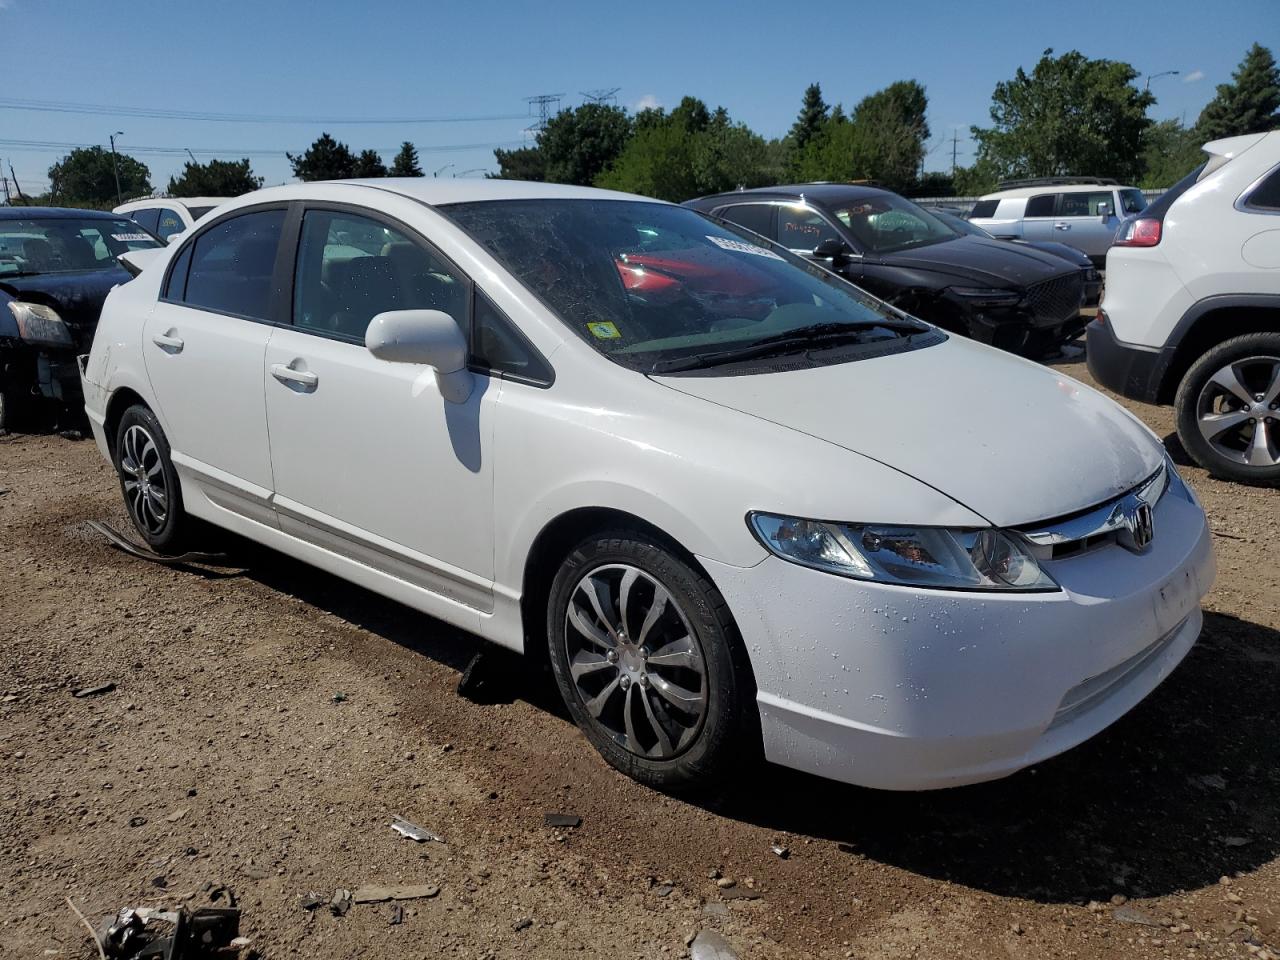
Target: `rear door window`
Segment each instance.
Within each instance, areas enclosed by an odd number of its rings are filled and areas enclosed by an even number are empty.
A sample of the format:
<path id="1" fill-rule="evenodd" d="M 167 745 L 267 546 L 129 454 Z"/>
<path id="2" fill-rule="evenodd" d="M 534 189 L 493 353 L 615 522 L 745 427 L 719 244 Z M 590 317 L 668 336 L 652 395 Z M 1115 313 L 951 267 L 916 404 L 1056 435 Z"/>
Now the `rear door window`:
<path id="1" fill-rule="evenodd" d="M 1046 194 L 1034 196 L 1028 199 L 1024 216 L 1028 218 L 1053 217 L 1058 194 Z"/>
<path id="2" fill-rule="evenodd" d="M 274 266 L 285 214 L 283 208 L 247 213 L 219 223 L 198 235 L 194 242 L 182 301 L 189 306 L 256 320 L 269 320 Z"/>
<path id="3" fill-rule="evenodd" d="M 718 209 L 716 215 L 765 237 L 773 237 L 772 225 L 774 206 L 767 204 L 738 204 Z"/>
<path id="4" fill-rule="evenodd" d="M 153 234 L 157 232 L 157 223 L 160 211 L 155 208 L 148 208 L 144 209 L 138 209 L 127 213 L 126 215 L 135 222 Z"/>
<path id="5" fill-rule="evenodd" d="M 1146 195 L 1139 189 L 1123 189 L 1119 193 L 1123 213 L 1127 215 L 1140 213 L 1147 207 Z"/>

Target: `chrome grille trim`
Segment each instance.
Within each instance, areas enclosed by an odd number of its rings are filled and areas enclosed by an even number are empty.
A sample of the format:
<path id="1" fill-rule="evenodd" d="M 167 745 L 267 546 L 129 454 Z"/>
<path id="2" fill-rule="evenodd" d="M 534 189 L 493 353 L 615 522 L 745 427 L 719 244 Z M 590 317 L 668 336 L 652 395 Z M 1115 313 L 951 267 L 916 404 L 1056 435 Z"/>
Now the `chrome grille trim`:
<path id="1" fill-rule="evenodd" d="M 1095 508 L 1062 521 L 1020 529 L 1019 533 L 1031 544 L 1037 559 L 1055 559 L 1074 554 L 1115 540 L 1119 534 L 1129 532 L 1129 517 L 1137 503 L 1144 503 L 1154 509 L 1170 487 L 1169 466 L 1163 463 L 1154 474 L 1128 492 Z"/>

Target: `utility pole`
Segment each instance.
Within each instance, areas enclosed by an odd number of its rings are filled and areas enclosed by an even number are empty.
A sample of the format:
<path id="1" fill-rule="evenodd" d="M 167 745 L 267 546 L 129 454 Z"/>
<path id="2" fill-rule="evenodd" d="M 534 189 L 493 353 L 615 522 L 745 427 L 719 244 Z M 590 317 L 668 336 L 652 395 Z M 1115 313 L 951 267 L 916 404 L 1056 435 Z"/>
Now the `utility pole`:
<path id="1" fill-rule="evenodd" d="M 958 131 L 953 131 L 953 150 L 951 174 L 954 181 L 957 168 L 958 138 Z"/>
<path id="2" fill-rule="evenodd" d="M 11 178 L 13 179 L 16 195 L 18 199 L 23 201 L 24 206 L 30 205 L 24 196 L 17 179 L 15 171 L 13 169 L 11 159 L 8 164 Z"/>
<path id="3" fill-rule="evenodd" d="M 109 136 L 111 147 L 113 167 L 113 171 L 117 196 L 117 205 L 121 204 L 122 200 L 120 184 L 118 173 L 118 165 L 115 147 L 115 137 L 124 135 L 122 131 L 117 131 Z"/>
<path id="4" fill-rule="evenodd" d="M 185 152 L 187 153 L 191 160 L 192 165 L 199 165 L 194 155 L 189 148 L 184 148 Z"/>
<path id="5" fill-rule="evenodd" d="M 1143 89 L 1149 91 L 1150 86 L 1152 81 L 1166 76 L 1174 76 L 1179 75 L 1180 71 L 1176 70 L 1169 70 L 1149 75 L 1148 75 Z"/>
<path id="6" fill-rule="evenodd" d="M 551 105 L 554 104 L 557 113 L 559 109 L 559 102 L 564 93 L 538 95 L 524 98 L 529 105 L 531 110 L 536 107 L 538 111 L 539 119 L 532 129 L 540 132 L 547 124 L 549 118 L 552 114 Z"/>

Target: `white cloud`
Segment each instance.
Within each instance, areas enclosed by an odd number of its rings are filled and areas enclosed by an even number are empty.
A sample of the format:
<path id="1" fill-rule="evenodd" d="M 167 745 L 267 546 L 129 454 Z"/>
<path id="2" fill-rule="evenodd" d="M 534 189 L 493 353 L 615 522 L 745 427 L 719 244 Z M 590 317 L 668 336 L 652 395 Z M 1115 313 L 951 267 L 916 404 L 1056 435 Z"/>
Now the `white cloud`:
<path id="1" fill-rule="evenodd" d="M 1190 72 L 1183 79 L 1183 83 L 1194 83 L 1203 79 L 1205 75 L 1202 70 L 1197 69 Z"/>
<path id="2" fill-rule="evenodd" d="M 646 94 L 637 101 L 633 107 L 633 112 L 637 112 L 648 109 L 655 109 L 661 107 L 661 103 L 654 94 Z M 0 0 L 0 3 L 5 2 L 5 0 Z"/>

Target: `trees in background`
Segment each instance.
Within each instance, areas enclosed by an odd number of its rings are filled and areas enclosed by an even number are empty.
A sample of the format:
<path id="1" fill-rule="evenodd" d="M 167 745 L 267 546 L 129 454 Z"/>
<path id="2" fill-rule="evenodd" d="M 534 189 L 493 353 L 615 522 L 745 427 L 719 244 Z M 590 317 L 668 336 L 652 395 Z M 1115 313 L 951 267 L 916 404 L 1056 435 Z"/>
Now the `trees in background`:
<path id="1" fill-rule="evenodd" d="M 1142 138 L 1151 123 L 1146 110 L 1156 101 L 1150 92 L 1134 86 L 1138 73 L 1126 62 L 1090 59 L 1075 50 L 1056 57 L 1048 49 L 1029 75 L 1020 67 L 1012 80 L 999 82 L 993 91 L 990 128 L 971 127 L 972 135 L 978 144 L 977 163 L 998 179 L 1074 175 L 1113 177 L 1126 182 L 1138 179 L 1142 172 Z"/>
<path id="2" fill-rule="evenodd" d="M 371 149 L 365 149 L 357 156 L 353 168 L 353 178 L 382 178 L 388 176 L 388 170 L 377 152 Z"/>
<path id="3" fill-rule="evenodd" d="M 300 155 L 286 154 L 293 170 L 294 176 L 303 181 L 311 181 L 337 179 L 351 179 L 355 174 L 356 158 L 347 145 L 335 140 L 326 131 L 318 138 Z"/>
<path id="4" fill-rule="evenodd" d="M 543 178 L 549 183 L 590 184 L 620 155 L 632 135 L 632 120 L 623 108 L 589 101 L 574 109 L 563 110 L 550 119 L 538 135 L 537 145 L 543 156 Z"/>
<path id="5" fill-rule="evenodd" d="M 1247 52 L 1240 65 L 1233 74 L 1231 83 L 1218 85 L 1215 98 L 1202 110 L 1196 125 L 1196 133 L 1202 142 L 1250 133 L 1265 132 L 1280 128 L 1280 71 L 1270 50 L 1255 42 Z"/>
<path id="6" fill-rule="evenodd" d="M 396 177 L 421 177 L 425 174 L 420 166 L 417 151 L 414 145 L 408 141 L 404 141 L 396 155 L 389 171 L 389 176 Z"/>
<path id="7" fill-rule="evenodd" d="M 170 178 L 166 194 L 173 197 L 219 196 L 224 197 L 233 197 L 261 188 L 264 179 L 253 175 L 248 157 L 237 161 L 212 160 L 206 163 L 186 162 L 181 174 Z"/>
<path id="8" fill-rule="evenodd" d="M 131 156 L 117 152 L 114 157 L 111 151 L 99 146 L 75 149 L 49 168 L 48 176 L 50 183 L 49 202 L 66 206 L 109 207 L 116 205 L 118 195 L 124 199 L 150 195 L 152 190 L 147 166 Z M 116 183 L 117 173 L 119 180 L 119 194 Z"/>
<path id="9" fill-rule="evenodd" d="M 1178 119 L 1170 119 L 1154 123 L 1144 132 L 1143 139 L 1142 163 L 1143 173 L 1137 183 L 1141 188 L 1158 189 L 1171 186 L 1200 164 L 1204 158 L 1200 146 L 1205 141 L 1194 127 L 1186 129 Z"/>

